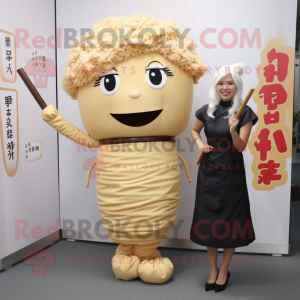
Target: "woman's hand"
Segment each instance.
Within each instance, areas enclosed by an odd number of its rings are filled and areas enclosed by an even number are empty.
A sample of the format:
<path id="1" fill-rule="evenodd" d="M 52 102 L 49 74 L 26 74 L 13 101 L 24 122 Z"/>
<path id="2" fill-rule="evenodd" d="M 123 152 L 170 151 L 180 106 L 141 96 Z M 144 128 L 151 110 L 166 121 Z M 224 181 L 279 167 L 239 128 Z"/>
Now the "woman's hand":
<path id="1" fill-rule="evenodd" d="M 232 134 L 236 132 L 236 128 L 239 122 L 239 120 L 234 118 L 235 114 L 234 114 L 230 117 L 229 121 L 230 129 L 230 133 Z"/>
<path id="2" fill-rule="evenodd" d="M 213 147 L 207 144 L 204 144 L 203 146 L 199 148 L 200 152 L 202 152 L 207 153 L 212 151 Z"/>

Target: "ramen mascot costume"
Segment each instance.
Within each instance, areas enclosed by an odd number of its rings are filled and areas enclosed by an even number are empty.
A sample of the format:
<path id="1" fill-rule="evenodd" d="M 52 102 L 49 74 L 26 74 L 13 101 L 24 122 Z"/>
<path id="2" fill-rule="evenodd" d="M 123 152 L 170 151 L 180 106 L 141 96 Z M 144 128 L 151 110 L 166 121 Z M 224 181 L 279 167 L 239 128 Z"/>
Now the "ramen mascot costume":
<path id="1" fill-rule="evenodd" d="M 97 22 L 92 31 L 78 38 L 70 51 L 62 81 L 62 88 L 73 99 L 77 99 L 82 120 L 87 133 L 81 131 L 63 118 L 54 106 L 48 105 L 42 112 L 42 119 L 64 136 L 87 147 L 98 148 L 97 160 L 91 165 L 87 175 L 86 186 L 89 186 L 89 178 L 95 164 L 97 169 L 96 186 L 97 199 L 104 226 L 111 241 L 119 244 L 111 263 L 116 279 L 129 280 L 139 277 L 144 281 L 150 283 L 163 283 L 169 280 L 173 272 L 173 263 L 167 258 L 162 258 L 157 248 L 166 239 L 176 219 L 180 195 L 181 166 L 185 171 L 190 183 L 191 179 L 187 165 L 176 149 L 175 137 L 183 132 L 188 124 L 192 105 L 193 87 L 206 70 L 193 46 L 193 39 L 184 32 L 181 32 L 175 22 L 167 19 L 157 19 L 144 14 L 127 17 L 111 17 Z M 179 157 L 183 164 L 179 166 Z"/>

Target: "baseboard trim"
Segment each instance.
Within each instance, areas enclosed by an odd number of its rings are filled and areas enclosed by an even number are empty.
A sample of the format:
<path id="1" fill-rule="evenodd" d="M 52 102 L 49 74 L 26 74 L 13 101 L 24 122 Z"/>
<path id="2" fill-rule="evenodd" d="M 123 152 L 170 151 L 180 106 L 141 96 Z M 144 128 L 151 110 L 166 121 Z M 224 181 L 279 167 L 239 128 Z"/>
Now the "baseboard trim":
<path id="1" fill-rule="evenodd" d="M 269 254 L 284 254 L 288 255 L 290 246 L 289 244 L 282 244 L 260 243 L 255 243 L 253 242 L 247 246 L 238 248 L 236 248 L 235 253 L 246 253 Z M 203 250 L 207 251 L 205 246 L 201 246 L 194 243 L 190 240 L 184 239 L 179 239 L 169 238 L 162 242 L 161 246 L 163 247 L 167 247 L 185 249 L 199 250 Z"/>
<path id="2" fill-rule="evenodd" d="M 21 249 L 5 257 L 0 260 L 0 270 L 2 270 L 9 266 L 10 266 L 20 261 L 22 261 L 27 254 L 29 250 L 34 249 L 40 246 L 44 248 L 57 241 L 61 238 L 61 231 L 59 230 L 57 231 L 51 235 L 49 235 Z M 50 236 L 58 236 L 58 238 L 53 238 Z"/>
<path id="3" fill-rule="evenodd" d="M 235 253 L 247 253 L 268 254 L 284 254 L 288 255 L 290 246 L 289 244 L 283 244 L 261 243 L 252 243 L 247 246 L 238 248 L 237 247 Z M 173 248 L 183 249 L 198 250 L 206 250 L 206 246 L 201 246 L 194 243 L 191 240 L 185 239 L 169 238 L 162 242 L 160 247 Z M 89 239 L 86 237 L 84 232 L 81 232 L 72 230 L 72 236 L 69 235 L 70 231 L 62 229 L 62 238 L 68 239 L 69 238 L 77 240 L 89 241 L 94 242 L 98 242 L 113 243 L 108 239 L 102 240 L 93 233 L 92 232 L 88 232 L 92 237 L 92 239 Z"/>

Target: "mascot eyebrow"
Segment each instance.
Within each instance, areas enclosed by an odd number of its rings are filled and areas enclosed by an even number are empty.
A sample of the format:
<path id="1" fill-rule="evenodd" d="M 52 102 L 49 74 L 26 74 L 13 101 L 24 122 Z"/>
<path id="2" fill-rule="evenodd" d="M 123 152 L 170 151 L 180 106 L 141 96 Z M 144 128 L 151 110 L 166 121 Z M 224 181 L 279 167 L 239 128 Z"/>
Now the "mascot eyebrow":
<path id="1" fill-rule="evenodd" d="M 113 68 L 111 68 L 117 72 L 115 73 L 106 74 L 104 75 L 99 77 L 99 78 L 95 80 L 93 87 L 96 87 L 100 85 L 100 82 L 101 78 L 112 75 L 119 75 L 117 69 Z"/>
<path id="2" fill-rule="evenodd" d="M 162 67 L 164 68 L 157 67 L 157 69 L 163 70 L 165 72 L 166 76 L 174 76 L 174 75 L 169 68 L 170 67 Z M 147 68 L 151 65 L 149 64 L 151 64 L 155 62 L 156 62 L 162 65 L 163 66 L 159 61 L 152 61 L 152 63 L 151 61 L 145 69 L 145 72 L 150 69 Z"/>

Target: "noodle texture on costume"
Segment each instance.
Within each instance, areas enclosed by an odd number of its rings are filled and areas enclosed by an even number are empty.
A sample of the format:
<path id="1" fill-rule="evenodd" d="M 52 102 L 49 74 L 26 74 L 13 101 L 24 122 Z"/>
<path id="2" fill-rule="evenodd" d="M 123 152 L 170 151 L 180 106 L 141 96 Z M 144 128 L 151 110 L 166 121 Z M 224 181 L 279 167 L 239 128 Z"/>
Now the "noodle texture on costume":
<path id="1" fill-rule="evenodd" d="M 78 38 L 70 50 L 65 72 L 62 78 L 62 87 L 73 99 L 77 99 L 82 120 L 87 133 L 82 132 L 62 117 L 53 105 L 49 105 L 42 112 L 43 119 L 58 132 L 75 142 L 91 148 L 98 148 L 97 160 L 90 166 L 85 186 L 89 186 L 89 178 L 95 164 L 97 165 L 96 192 L 103 224 L 111 241 L 118 244 L 115 255 L 112 260 L 113 271 L 117 279 L 131 280 L 137 277 L 148 283 L 163 283 L 169 280 L 173 272 L 173 263 L 167 258 L 162 258 L 157 248 L 166 239 L 176 219 L 180 195 L 180 183 L 181 175 L 179 162 L 181 158 L 189 183 L 191 179 L 187 165 L 182 156 L 178 154 L 175 141 L 175 137 L 183 132 L 188 124 L 192 106 L 193 86 L 205 72 L 206 68 L 193 47 L 193 39 L 188 35 L 180 31 L 175 22 L 167 19 L 157 19 L 144 14 L 127 17 L 111 17 L 97 22 L 92 31 Z"/>

